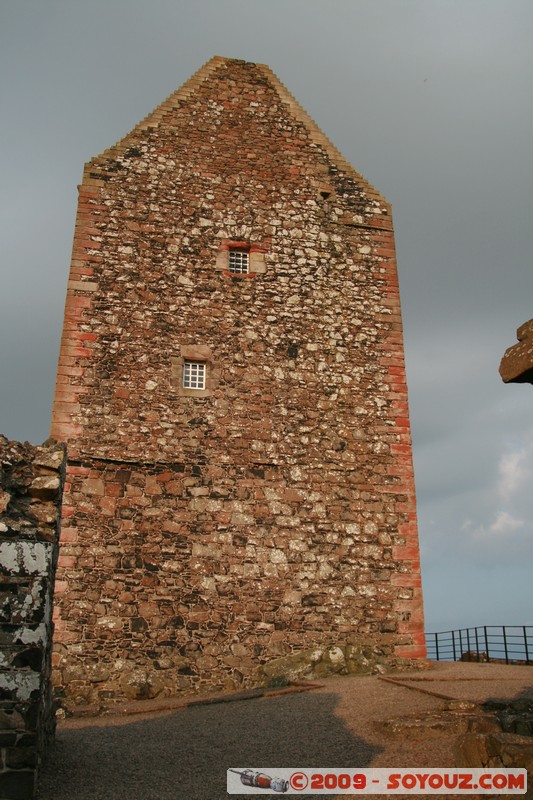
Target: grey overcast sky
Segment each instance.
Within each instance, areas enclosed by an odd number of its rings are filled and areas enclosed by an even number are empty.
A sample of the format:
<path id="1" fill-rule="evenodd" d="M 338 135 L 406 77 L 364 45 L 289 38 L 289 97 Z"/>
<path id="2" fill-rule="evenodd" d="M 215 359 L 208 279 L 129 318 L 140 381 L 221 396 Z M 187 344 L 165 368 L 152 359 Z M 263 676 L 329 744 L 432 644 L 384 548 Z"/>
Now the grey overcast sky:
<path id="1" fill-rule="evenodd" d="M 486 624 L 533 624 L 531 561 L 533 550 L 533 393 L 528 385 L 503 385 L 497 369 L 505 348 L 515 343 L 515 328 L 533 316 L 532 224 L 533 192 L 533 5 L 530 0 L 91 0 L 0 0 L 0 431 L 10 438 L 42 442 L 48 430 L 79 183 L 84 162 L 116 142 L 214 54 L 268 64 L 353 165 L 393 203 L 401 290 L 414 450 L 427 631 Z"/>

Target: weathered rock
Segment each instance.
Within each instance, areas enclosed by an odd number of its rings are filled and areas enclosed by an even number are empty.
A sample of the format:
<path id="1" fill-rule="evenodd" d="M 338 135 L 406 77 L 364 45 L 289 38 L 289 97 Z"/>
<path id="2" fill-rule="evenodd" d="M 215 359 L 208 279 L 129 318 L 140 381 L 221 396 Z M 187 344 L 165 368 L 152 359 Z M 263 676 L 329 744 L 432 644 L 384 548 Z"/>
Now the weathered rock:
<path id="1" fill-rule="evenodd" d="M 524 696 L 512 701 L 494 699 L 484 703 L 484 708 L 493 713 L 486 715 L 479 715 L 470 721 L 467 732 L 457 740 L 455 751 L 455 758 L 457 767 L 506 768 L 523 768 L 527 769 L 528 787 L 525 798 L 533 798 L 533 740 L 532 736 L 533 702 L 531 692 L 527 691 Z"/>
<path id="2" fill-rule="evenodd" d="M 6 491 L 0 491 L 0 513 L 5 512 L 8 506 L 11 499 L 10 493 Z"/>
<path id="3" fill-rule="evenodd" d="M 29 496 L 47 500 L 55 498 L 60 488 L 60 480 L 58 476 L 37 476 L 31 483 L 28 490 Z"/>
<path id="4" fill-rule="evenodd" d="M 517 331 L 517 338 L 519 343 L 512 346 L 506 350 L 500 364 L 500 374 L 504 382 L 533 383 L 533 319 L 520 326 Z"/>
<path id="5" fill-rule="evenodd" d="M 528 770 L 528 784 L 533 773 L 533 741 L 530 737 L 504 732 L 477 733 L 469 732 L 459 739 L 456 748 L 456 765 L 460 767 L 521 767 Z"/>
<path id="6" fill-rule="evenodd" d="M 164 685 L 163 681 L 159 678 L 155 672 L 150 673 L 149 671 L 137 668 L 125 671 L 121 676 L 119 683 L 125 697 L 132 700 L 151 699 L 155 698 L 162 692 Z"/>
<path id="7" fill-rule="evenodd" d="M 415 740 L 422 740 L 428 738 L 438 737 L 443 735 L 464 734 L 474 727 L 476 730 L 497 731 L 498 727 L 492 716 L 475 713 L 464 713 L 447 710 L 431 712 L 420 715 L 389 719 L 377 723 L 379 728 L 389 736 L 396 738 L 403 738 Z"/>
<path id="8" fill-rule="evenodd" d="M 385 671 L 386 657 L 381 664 L 379 657 L 369 649 L 343 644 L 320 648 L 309 649 L 292 655 L 274 659 L 261 667 L 260 672 L 264 683 L 269 683 L 274 680 L 282 678 L 287 682 L 303 679 L 319 679 L 334 675 L 359 674 L 372 674 Z"/>

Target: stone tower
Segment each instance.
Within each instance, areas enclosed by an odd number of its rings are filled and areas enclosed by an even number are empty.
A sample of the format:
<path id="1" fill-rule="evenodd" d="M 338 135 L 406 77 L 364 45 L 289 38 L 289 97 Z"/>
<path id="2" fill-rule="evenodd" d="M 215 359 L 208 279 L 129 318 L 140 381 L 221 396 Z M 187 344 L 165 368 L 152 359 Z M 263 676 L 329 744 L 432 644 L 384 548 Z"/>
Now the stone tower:
<path id="1" fill-rule="evenodd" d="M 390 204 L 343 158 L 267 66 L 215 57 L 114 147 L 87 163 L 81 185 L 53 414 L 52 435 L 68 443 L 68 462 L 56 596 L 55 680 L 73 704 L 122 696 L 144 697 L 250 684 L 277 674 L 318 674 L 425 655 L 414 486 L 397 275 Z"/>

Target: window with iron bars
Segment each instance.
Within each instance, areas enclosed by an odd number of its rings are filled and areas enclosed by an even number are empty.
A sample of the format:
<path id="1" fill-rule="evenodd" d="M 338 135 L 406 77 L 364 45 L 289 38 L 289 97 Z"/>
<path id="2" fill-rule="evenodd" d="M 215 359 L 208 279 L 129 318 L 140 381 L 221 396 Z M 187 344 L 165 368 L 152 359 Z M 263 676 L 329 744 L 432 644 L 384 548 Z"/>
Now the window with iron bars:
<path id="1" fill-rule="evenodd" d="M 229 250 L 229 272 L 235 274 L 247 274 L 249 271 L 249 255 L 248 251 L 242 250 Z"/>
<path id="2" fill-rule="evenodd" d="M 195 361 L 189 361 L 185 360 L 183 367 L 183 388 L 202 390 L 205 390 L 206 386 L 206 366 L 205 362 Z"/>

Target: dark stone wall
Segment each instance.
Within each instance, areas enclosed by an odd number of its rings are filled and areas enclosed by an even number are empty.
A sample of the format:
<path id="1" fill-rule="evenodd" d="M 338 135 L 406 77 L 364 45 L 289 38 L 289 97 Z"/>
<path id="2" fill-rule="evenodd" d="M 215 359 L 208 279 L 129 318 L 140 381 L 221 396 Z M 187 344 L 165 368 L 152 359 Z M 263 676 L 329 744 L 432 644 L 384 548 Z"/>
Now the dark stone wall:
<path id="1" fill-rule="evenodd" d="M 63 445 L 48 443 L 40 447 L 9 441 L 0 435 L 0 759 L 0 796 L 5 800 L 26 800 L 33 797 L 39 765 L 55 729 L 55 713 L 50 684 L 52 636 L 52 596 L 58 549 L 60 513 L 65 454 Z"/>

